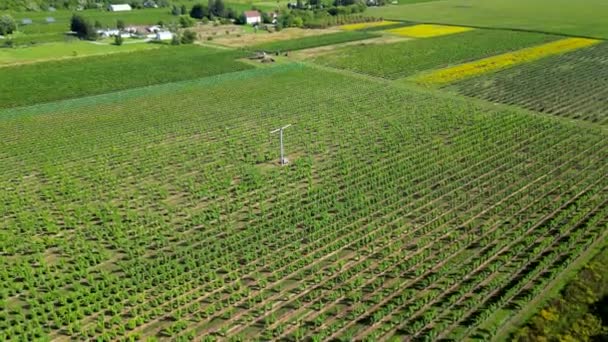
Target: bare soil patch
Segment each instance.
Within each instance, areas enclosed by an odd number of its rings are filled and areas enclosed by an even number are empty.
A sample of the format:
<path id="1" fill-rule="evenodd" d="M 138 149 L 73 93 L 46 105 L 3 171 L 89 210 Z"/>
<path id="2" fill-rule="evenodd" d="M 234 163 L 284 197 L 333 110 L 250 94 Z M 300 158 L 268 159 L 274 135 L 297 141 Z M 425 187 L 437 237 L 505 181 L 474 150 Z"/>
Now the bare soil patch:
<path id="1" fill-rule="evenodd" d="M 362 40 L 343 43 L 306 49 L 293 52 L 291 55 L 293 58 L 302 60 L 312 58 L 333 52 L 338 49 L 343 47 L 356 45 L 360 46 L 371 45 L 388 44 L 400 42 L 410 40 L 410 38 L 400 37 L 388 35 L 384 36 Z"/>
<path id="2" fill-rule="evenodd" d="M 336 28 L 320 29 L 310 29 L 288 28 L 280 31 L 270 33 L 266 31 L 258 30 L 257 33 L 250 32 L 246 33 L 242 30 L 240 34 L 236 33 L 232 34 L 217 35 L 217 38 L 213 38 L 213 42 L 223 45 L 233 47 L 249 46 L 276 41 L 287 40 L 311 36 L 315 36 L 325 34 L 339 32 L 340 30 Z"/>

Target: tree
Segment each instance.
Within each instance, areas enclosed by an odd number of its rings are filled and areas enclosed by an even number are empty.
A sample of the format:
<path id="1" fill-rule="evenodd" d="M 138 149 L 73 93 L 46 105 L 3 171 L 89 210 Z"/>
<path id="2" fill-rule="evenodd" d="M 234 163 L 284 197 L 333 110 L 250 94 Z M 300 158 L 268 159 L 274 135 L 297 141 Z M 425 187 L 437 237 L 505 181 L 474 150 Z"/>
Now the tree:
<path id="1" fill-rule="evenodd" d="M 182 28 L 185 28 L 192 27 L 194 24 L 193 20 L 189 17 L 185 16 L 181 16 L 179 20 L 179 23 Z"/>
<path id="2" fill-rule="evenodd" d="M 142 9 L 144 7 L 143 4 L 143 0 L 131 0 L 130 3 L 129 3 L 132 8 L 137 9 Z"/>
<path id="3" fill-rule="evenodd" d="M 238 17 L 236 21 L 237 24 L 244 25 L 247 23 L 245 14 L 243 13 L 239 16 Z"/>
<path id="4" fill-rule="evenodd" d="M 173 5 L 171 12 L 171 14 L 175 16 L 180 15 L 180 11 L 176 5 Z"/>
<path id="5" fill-rule="evenodd" d="M 126 26 L 125 22 L 124 21 L 119 19 L 118 21 L 117 19 L 116 25 L 117 29 L 122 30 L 124 30 Z"/>
<path id="6" fill-rule="evenodd" d="M 202 19 L 209 16 L 209 9 L 203 5 L 201 4 L 197 4 L 192 7 L 190 14 L 191 18 Z"/>
<path id="7" fill-rule="evenodd" d="M 181 8 L 181 15 L 187 15 L 188 13 L 186 5 L 182 5 Z"/>
<path id="8" fill-rule="evenodd" d="M 103 27 L 102 23 L 98 20 L 96 20 L 94 24 L 94 27 L 97 29 L 102 29 Z"/>
<path id="9" fill-rule="evenodd" d="M 5 35 L 10 34 L 16 31 L 17 27 L 15 20 L 9 15 L 2 15 L 0 18 L 0 35 Z"/>
<path id="10" fill-rule="evenodd" d="M 209 0 L 208 3 L 209 12 L 214 16 L 223 17 L 225 16 L 225 11 L 226 9 L 223 0 Z"/>
<path id="11" fill-rule="evenodd" d="M 228 8 L 226 12 L 226 17 L 230 19 L 237 19 L 238 17 L 238 15 L 236 11 L 232 8 Z"/>
<path id="12" fill-rule="evenodd" d="M 196 33 L 190 30 L 185 30 L 182 35 L 181 39 L 181 43 L 184 44 L 191 44 L 195 41 L 197 37 Z"/>
<path id="13" fill-rule="evenodd" d="M 78 15 L 74 14 L 71 19 L 70 27 L 71 31 L 75 32 L 78 37 L 82 39 L 94 40 L 97 39 L 97 33 L 93 25 L 82 17 Z"/>
<path id="14" fill-rule="evenodd" d="M 115 36 L 115 40 L 114 44 L 118 46 L 121 46 L 122 45 L 124 41 L 123 37 L 119 34 Z"/>
<path id="15" fill-rule="evenodd" d="M 216 0 L 215 3 L 214 12 L 213 12 L 215 16 L 223 17 L 225 14 L 225 5 L 223 1 L 224 0 Z"/>

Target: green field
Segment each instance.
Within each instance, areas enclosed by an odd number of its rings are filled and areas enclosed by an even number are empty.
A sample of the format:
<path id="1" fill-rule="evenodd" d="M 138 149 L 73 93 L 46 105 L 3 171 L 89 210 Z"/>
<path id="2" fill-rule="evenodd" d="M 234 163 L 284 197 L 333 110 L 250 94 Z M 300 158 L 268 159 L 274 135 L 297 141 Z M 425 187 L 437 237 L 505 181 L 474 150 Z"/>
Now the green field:
<path id="1" fill-rule="evenodd" d="M 117 46 L 112 44 L 95 44 L 87 41 L 73 40 L 68 42 L 60 42 L 41 44 L 28 47 L 22 47 L 6 49 L 0 49 L 0 67 L 9 65 L 29 63 L 48 60 L 87 56 L 94 55 L 101 55 L 124 52 L 132 52 L 142 50 L 158 48 L 162 46 L 157 44 L 150 44 L 142 42 L 133 43 L 129 42 L 121 46 Z"/>
<path id="2" fill-rule="evenodd" d="M 608 38 L 608 17 L 604 14 L 608 13 L 608 2 L 604 0 L 583 0 L 577 1 L 563 0 L 442 0 L 429 2 L 404 5 L 369 8 L 368 13 L 385 19 L 406 20 L 421 22 L 499 28 L 520 29 L 601 38 Z"/>
<path id="3" fill-rule="evenodd" d="M 468 32 L 445 36 L 413 40 L 397 43 L 374 46 L 351 46 L 340 49 L 331 54 L 324 55 L 315 59 L 316 63 L 328 66 L 355 71 L 361 73 L 392 79 L 403 78 L 426 70 L 440 68 L 539 44 L 557 39 L 560 37 L 550 35 L 493 30 L 474 30 Z"/>
<path id="4" fill-rule="evenodd" d="M 242 53 L 197 46 L 182 46 L 180 47 L 165 47 L 153 50 L 88 57 L 62 61 L 44 62 L 21 66 L 0 68 L 0 103 L 0 108 L 13 107 L 77 97 L 149 85 L 197 78 L 205 76 L 252 68 L 248 65 L 234 60 L 241 57 Z"/>
<path id="5" fill-rule="evenodd" d="M 534 111 L 604 124 L 608 123 L 608 43 L 604 43 L 597 46 L 587 48 L 577 51 L 544 59 L 534 63 L 525 64 L 498 72 L 488 74 L 468 80 L 462 81 L 452 87 L 460 93 L 469 96 L 481 98 L 489 101 L 517 105 Z"/>
<path id="6" fill-rule="evenodd" d="M 293 64 L 283 65 L 54 103 L 0 111 L 0 187 L 13 190 L 0 193 L 2 269 L 3 306 L 0 336 L 26 339 L 64 337 L 107 340 L 123 336 L 200 339 L 225 336 L 269 340 L 309 338 L 313 340 L 417 336 L 462 340 L 482 333 L 477 329 L 497 310 L 516 313 L 518 305 L 543 291 L 544 286 L 592 243 L 605 238 L 608 142 L 605 131 L 557 120 L 435 95 Z M 296 124 L 285 133 L 288 167 L 277 166 L 278 140 L 267 132 L 286 123 Z"/>
<path id="7" fill-rule="evenodd" d="M 313 36 L 272 42 L 256 45 L 250 48 L 250 50 L 272 52 L 281 52 L 298 50 L 337 44 L 379 37 L 380 35 L 375 33 L 360 31 L 350 31 L 348 32 L 339 32 Z"/>

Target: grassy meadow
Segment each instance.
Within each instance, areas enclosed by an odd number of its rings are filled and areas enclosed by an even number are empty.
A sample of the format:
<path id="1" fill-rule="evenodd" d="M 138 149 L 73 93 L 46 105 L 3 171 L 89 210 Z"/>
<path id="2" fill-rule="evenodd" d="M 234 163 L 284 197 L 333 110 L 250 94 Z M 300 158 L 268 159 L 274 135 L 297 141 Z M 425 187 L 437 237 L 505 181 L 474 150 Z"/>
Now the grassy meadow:
<path id="1" fill-rule="evenodd" d="M 23 64 L 56 59 L 60 59 L 81 57 L 93 55 L 101 55 L 125 52 L 131 52 L 162 47 L 162 45 L 142 42 L 131 42 L 118 46 L 111 44 L 95 44 L 91 42 L 78 40 L 76 39 L 66 42 L 54 42 L 25 47 L 20 47 L 8 49 L 0 49 L 0 67 L 17 64 Z"/>

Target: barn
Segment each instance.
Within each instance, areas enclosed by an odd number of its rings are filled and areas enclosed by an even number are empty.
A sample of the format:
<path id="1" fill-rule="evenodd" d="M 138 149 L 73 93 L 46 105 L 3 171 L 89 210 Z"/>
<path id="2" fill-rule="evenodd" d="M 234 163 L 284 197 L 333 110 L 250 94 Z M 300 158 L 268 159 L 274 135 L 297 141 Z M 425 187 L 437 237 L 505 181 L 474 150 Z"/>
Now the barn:
<path id="1" fill-rule="evenodd" d="M 131 11 L 132 9 L 130 5 L 128 4 L 111 4 L 110 6 L 109 4 L 108 10 L 114 12 L 127 11 Z"/>
<path id="2" fill-rule="evenodd" d="M 247 24 L 257 24 L 262 22 L 261 17 L 261 13 L 257 11 L 253 10 L 249 11 L 245 11 L 244 14 L 246 21 Z"/>

